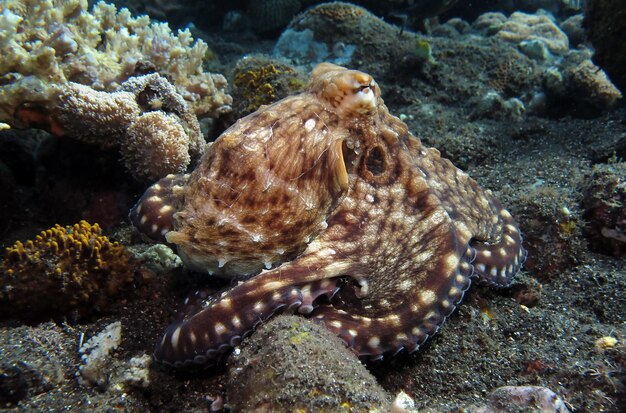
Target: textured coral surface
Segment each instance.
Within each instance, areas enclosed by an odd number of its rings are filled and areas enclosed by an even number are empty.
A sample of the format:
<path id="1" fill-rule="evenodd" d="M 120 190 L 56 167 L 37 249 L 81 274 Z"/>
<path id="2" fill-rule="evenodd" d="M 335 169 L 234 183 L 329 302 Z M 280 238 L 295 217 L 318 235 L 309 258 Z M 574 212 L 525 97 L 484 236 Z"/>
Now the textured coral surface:
<path id="1" fill-rule="evenodd" d="M 0 305 L 3 317 L 13 317 L 23 319 L 28 319 L 66 314 L 73 309 L 86 314 L 96 310 L 100 310 L 111 304 L 110 298 L 121 293 L 126 286 L 133 281 L 137 263 L 119 243 L 110 241 L 102 232 L 98 224 L 91 225 L 84 220 L 72 226 L 64 227 L 56 225 L 24 243 L 19 241 L 6 249 L 4 260 L 0 264 Z"/>
<path id="2" fill-rule="evenodd" d="M 118 89 L 120 84 L 131 76 L 148 72 L 157 72 L 171 79 L 181 94 L 192 106 L 198 115 L 216 116 L 228 110 L 231 99 L 225 92 L 226 82 L 224 76 L 203 72 L 202 63 L 208 50 L 206 43 L 194 40 L 188 30 L 172 33 L 166 23 L 151 23 L 147 16 L 133 17 L 127 9 L 117 10 L 114 5 L 98 2 L 89 12 L 87 0 L 59 1 L 9 0 L 3 3 L 4 9 L 0 21 L 0 44 L 6 53 L 0 63 L 0 121 L 11 123 L 16 106 L 28 102 L 47 102 L 56 91 L 56 87 L 70 81 L 91 86 L 95 89 L 110 91 Z"/>
<path id="3" fill-rule="evenodd" d="M 584 3 L 586 4 L 584 23 L 589 39 L 595 50 L 594 61 L 606 71 L 613 82 L 619 87 L 622 92 L 626 92 L 626 59 L 626 51 L 624 39 L 626 35 L 626 9 L 623 2 L 616 0 L 590 0 Z"/>

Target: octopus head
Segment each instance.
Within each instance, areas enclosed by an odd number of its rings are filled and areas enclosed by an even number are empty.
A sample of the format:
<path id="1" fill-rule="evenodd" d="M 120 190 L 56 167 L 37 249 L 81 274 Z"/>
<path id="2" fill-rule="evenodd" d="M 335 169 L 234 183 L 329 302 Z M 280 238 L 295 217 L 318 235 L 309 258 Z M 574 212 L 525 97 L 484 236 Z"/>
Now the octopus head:
<path id="1" fill-rule="evenodd" d="M 243 278 L 292 260 L 304 251 L 309 243 L 325 231 L 335 210 L 349 194 L 357 179 L 365 179 L 382 184 L 391 178 L 389 165 L 395 160 L 391 150 L 397 143 L 399 134 L 393 131 L 386 133 L 380 127 L 388 116 L 380 95 L 380 88 L 369 74 L 323 62 L 315 68 L 307 91 L 264 107 L 235 123 L 211 144 L 198 166 L 189 176 L 165 178 L 148 190 L 131 213 L 131 219 L 136 227 L 156 240 L 173 244 L 188 268 L 222 277 Z"/>
<path id="2" fill-rule="evenodd" d="M 328 104 L 335 112 L 341 116 L 352 116 L 357 115 L 367 116 L 372 115 L 376 112 L 380 95 L 380 89 L 374 79 L 370 75 L 356 70 L 352 70 L 329 63 L 321 63 L 313 70 L 309 86 L 309 90 L 317 95 L 320 99 Z"/>

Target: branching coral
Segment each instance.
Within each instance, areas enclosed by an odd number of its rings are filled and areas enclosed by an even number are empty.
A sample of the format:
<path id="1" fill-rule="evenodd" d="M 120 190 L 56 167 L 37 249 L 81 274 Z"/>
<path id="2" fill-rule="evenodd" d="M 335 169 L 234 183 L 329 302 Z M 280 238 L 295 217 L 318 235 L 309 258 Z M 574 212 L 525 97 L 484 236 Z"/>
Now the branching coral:
<path id="1" fill-rule="evenodd" d="M 98 224 L 91 225 L 84 220 L 73 226 L 63 227 L 59 225 L 42 232 L 33 239 L 23 243 L 19 241 L 7 249 L 5 259 L 0 264 L 0 313 L 5 316 L 30 320 L 56 315 L 63 315 L 73 310 L 78 310 L 80 314 L 87 314 L 96 309 L 100 309 L 106 306 L 111 297 L 120 293 L 122 289 L 134 280 L 134 273 L 139 264 L 119 243 L 110 241 L 102 232 Z"/>
<path id="2" fill-rule="evenodd" d="M 216 117 L 230 111 L 231 97 L 225 92 L 226 82 L 224 76 L 203 72 L 202 63 L 209 50 L 207 45 L 199 40 L 195 42 L 187 30 L 173 34 L 165 23 L 151 23 L 146 15 L 134 19 L 125 8 L 118 12 L 114 6 L 100 2 L 88 13 L 86 0 L 59 1 L 10 0 L 6 2 L 0 18 L 0 45 L 6 53 L 0 63 L 0 121 L 13 127 L 42 127 L 57 135 L 65 135 L 106 148 L 120 146 L 125 163 L 135 177 L 153 179 L 184 170 L 191 161 L 204 152 L 197 117 Z"/>
<path id="3" fill-rule="evenodd" d="M 156 72 L 170 79 L 198 116 L 216 116 L 228 110 L 232 98 L 225 93 L 226 81 L 223 76 L 204 72 L 201 65 L 209 50 L 207 45 L 199 39 L 196 43 L 187 29 L 173 34 L 166 23 L 151 23 L 147 16 L 133 18 L 127 9 L 116 10 L 115 6 L 101 2 L 95 5 L 90 14 L 87 10 L 87 0 L 44 0 L 10 0 L 3 3 L 4 9 L 0 18 L 0 42 L 4 55 L 0 63 L 0 121 L 9 122 L 16 103 L 21 103 L 20 97 L 10 93 L 16 82 L 33 83 L 32 77 L 40 82 L 42 96 L 51 86 L 73 82 L 87 85 L 97 90 L 116 91 L 121 83 L 136 74 L 144 74 L 146 70 Z"/>

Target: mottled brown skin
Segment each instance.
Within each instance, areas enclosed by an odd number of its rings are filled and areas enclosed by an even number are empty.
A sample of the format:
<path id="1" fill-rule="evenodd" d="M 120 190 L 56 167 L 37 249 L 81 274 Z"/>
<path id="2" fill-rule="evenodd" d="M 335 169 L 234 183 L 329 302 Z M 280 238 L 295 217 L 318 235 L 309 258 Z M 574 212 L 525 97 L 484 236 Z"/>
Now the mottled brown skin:
<path id="1" fill-rule="evenodd" d="M 462 299 L 473 275 L 482 283 L 506 287 L 526 258 L 517 224 L 490 192 L 480 189 L 474 180 L 441 157 L 437 149 L 425 148 L 398 118 L 390 115 L 381 98 L 378 86 L 368 74 L 323 63 L 314 70 L 308 91 L 260 109 L 226 131 L 210 148 L 173 203 L 182 205 L 174 215 L 173 230 L 164 236 L 175 245 L 189 268 L 247 280 L 202 303 L 197 311 L 169 327 L 155 352 L 155 358 L 167 365 L 181 367 L 214 361 L 236 344 L 258 324 L 280 309 L 296 310 L 320 322 L 343 339 L 358 355 L 379 358 L 386 352 L 414 351 L 434 333 Z M 135 213 L 134 221 L 143 220 L 144 225 L 171 226 L 149 214 Z M 159 203 L 157 199 L 152 199 L 151 211 Z"/>

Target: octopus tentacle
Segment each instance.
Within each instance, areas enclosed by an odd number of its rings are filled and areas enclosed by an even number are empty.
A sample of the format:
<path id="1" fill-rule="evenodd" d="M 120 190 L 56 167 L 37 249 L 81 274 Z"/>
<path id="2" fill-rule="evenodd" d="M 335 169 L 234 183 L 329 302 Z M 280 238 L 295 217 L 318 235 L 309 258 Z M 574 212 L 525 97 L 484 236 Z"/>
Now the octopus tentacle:
<path id="1" fill-rule="evenodd" d="M 158 181 L 146 190 L 146 191 L 131 210 L 129 216 L 130 221 L 139 231 L 152 240 L 160 242 L 166 242 L 165 235 L 174 229 L 174 215 L 179 208 L 182 202 L 181 192 L 183 187 L 187 182 L 189 178 L 189 174 L 170 174 Z"/>
<path id="2" fill-rule="evenodd" d="M 207 364 L 217 360 L 235 346 L 261 322 L 267 319 L 280 310 L 297 311 L 302 314 L 308 314 L 315 308 L 317 299 L 322 296 L 332 297 L 338 289 L 336 277 L 350 266 L 345 262 L 327 260 L 326 265 L 318 260 L 312 267 L 313 256 L 268 271 L 266 271 L 206 302 L 193 314 L 187 315 L 184 319 L 169 326 L 154 352 L 154 359 L 165 365 L 178 368 Z"/>
<path id="3" fill-rule="evenodd" d="M 395 279 L 396 271 L 392 263 L 403 260 L 388 254 L 385 261 L 364 260 L 370 264 L 364 266 L 378 276 L 364 276 L 369 293 L 349 295 L 346 289 L 342 288 L 330 304 L 317 307 L 312 314 L 313 321 L 321 322 L 344 341 L 357 355 L 377 359 L 390 352 L 395 353 L 404 349 L 410 352 L 416 351 L 429 337 L 435 334 L 462 299 L 465 292 L 470 286 L 473 267 L 474 251 L 451 230 L 453 224 L 432 197 L 428 197 L 434 203 L 428 206 L 426 202 L 422 205 L 420 223 L 430 221 L 427 233 L 422 233 L 423 228 L 417 223 L 409 229 L 420 242 L 398 253 L 408 255 L 406 262 L 410 263 L 401 279 Z M 371 256 L 367 249 L 377 249 L 375 243 L 361 249 L 362 256 Z M 336 240 L 333 245 L 338 251 L 342 250 L 341 241 Z M 389 299 L 393 296 L 402 297 L 401 301 Z M 386 283 L 396 281 L 393 286 Z M 360 278 L 352 274 L 348 274 L 355 278 Z"/>
<path id="4" fill-rule="evenodd" d="M 478 277 L 479 284 L 488 285 L 494 287 L 508 287 L 514 276 L 521 268 L 526 259 L 527 254 L 526 250 L 522 247 L 522 236 L 515 221 L 507 210 L 501 208 L 499 215 L 503 221 L 503 227 L 502 234 L 499 241 L 493 244 L 474 241 L 471 244 L 476 256 L 474 263 L 475 273 Z"/>
<path id="5" fill-rule="evenodd" d="M 411 317 L 401 316 L 406 310 L 401 310 L 377 317 L 370 317 L 347 311 L 328 305 L 317 307 L 314 312 L 313 321 L 322 322 L 326 328 L 338 335 L 359 357 L 369 357 L 372 361 L 382 358 L 384 354 L 390 352 L 394 355 L 403 350 L 411 353 L 417 351 L 422 344 L 430 337 L 435 334 L 462 299 L 465 292 L 470 286 L 469 277 L 460 270 L 455 273 L 451 278 L 455 280 L 450 287 L 445 299 L 438 298 L 431 303 L 430 298 L 424 297 L 408 305 L 412 313 Z M 415 297 L 420 297 L 419 293 L 415 291 Z"/>

